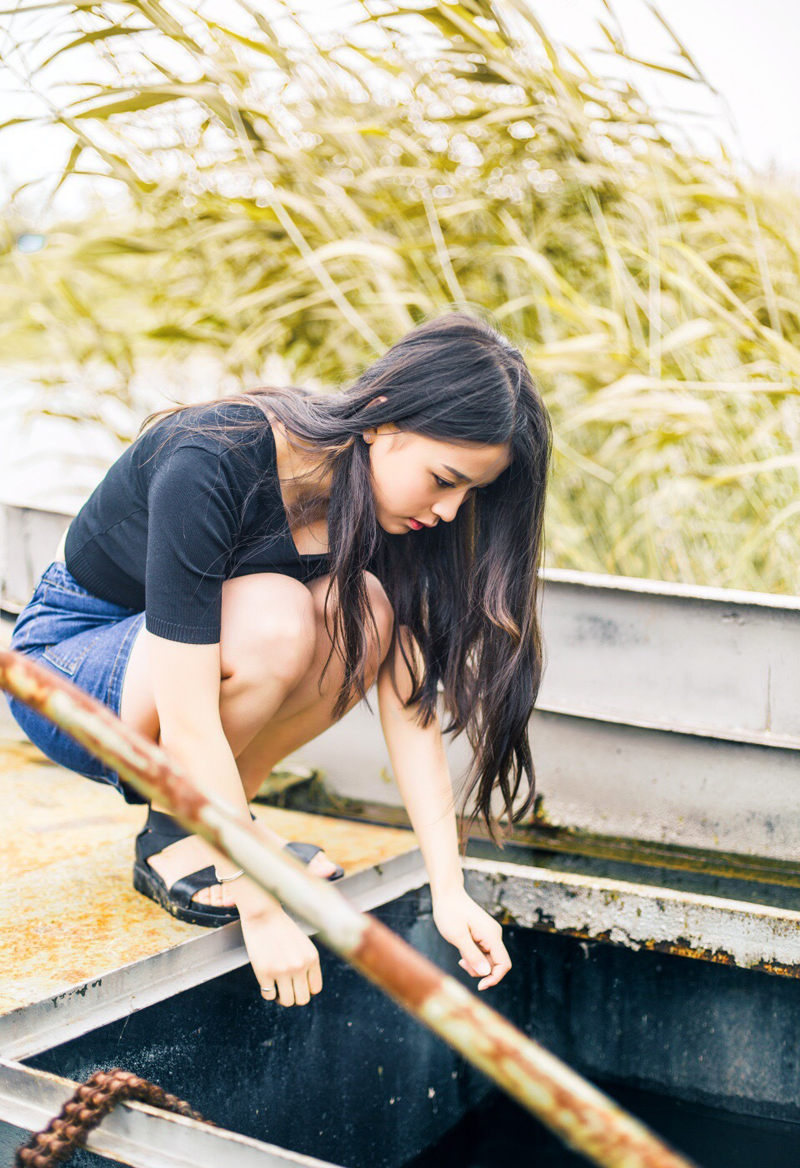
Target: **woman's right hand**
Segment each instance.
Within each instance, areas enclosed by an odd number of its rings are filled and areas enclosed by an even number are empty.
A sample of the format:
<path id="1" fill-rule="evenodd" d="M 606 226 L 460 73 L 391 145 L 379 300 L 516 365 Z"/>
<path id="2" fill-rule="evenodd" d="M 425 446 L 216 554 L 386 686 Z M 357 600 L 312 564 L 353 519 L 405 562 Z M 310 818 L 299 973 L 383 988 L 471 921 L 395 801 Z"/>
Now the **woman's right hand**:
<path id="1" fill-rule="evenodd" d="M 309 1004 L 311 995 L 319 993 L 322 988 L 322 977 L 318 951 L 312 942 L 293 920 L 287 915 L 276 901 L 258 906 L 240 907 L 240 919 L 247 952 L 266 1001 L 277 1001 L 284 1006 Z"/>

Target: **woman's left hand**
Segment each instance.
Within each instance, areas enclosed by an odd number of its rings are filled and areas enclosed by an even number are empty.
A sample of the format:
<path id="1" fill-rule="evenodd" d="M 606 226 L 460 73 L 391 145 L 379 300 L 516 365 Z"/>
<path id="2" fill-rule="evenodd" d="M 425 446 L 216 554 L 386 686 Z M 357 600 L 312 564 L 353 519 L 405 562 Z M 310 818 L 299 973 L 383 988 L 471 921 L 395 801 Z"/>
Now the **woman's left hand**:
<path id="1" fill-rule="evenodd" d="M 482 977 L 476 988 L 482 990 L 498 983 L 511 967 L 511 961 L 503 943 L 501 926 L 468 895 L 462 886 L 446 893 L 433 894 L 433 917 L 435 925 L 443 938 L 458 948 L 462 956 L 459 965 L 473 977 Z"/>

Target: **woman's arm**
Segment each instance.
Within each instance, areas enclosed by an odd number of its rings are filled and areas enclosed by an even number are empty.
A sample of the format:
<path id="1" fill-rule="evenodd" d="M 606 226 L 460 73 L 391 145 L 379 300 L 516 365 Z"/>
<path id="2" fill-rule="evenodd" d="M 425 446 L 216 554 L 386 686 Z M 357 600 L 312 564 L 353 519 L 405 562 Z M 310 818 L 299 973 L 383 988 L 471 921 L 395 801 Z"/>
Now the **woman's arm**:
<path id="1" fill-rule="evenodd" d="M 235 758 L 220 719 L 220 644 L 188 644 L 169 640 L 148 632 L 146 637 L 153 690 L 160 722 L 160 745 L 201 789 L 220 795 L 244 822 L 249 821 L 249 806 Z M 239 912 L 245 944 L 256 978 L 282 1006 L 304 1005 L 323 987 L 318 950 L 296 923 L 284 911 L 278 900 L 245 874 L 230 883 Z M 198 836 L 196 848 L 204 855 L 206 864 L 215 863 L 218 875 L 231 875 L 239 869 L 230 859 Z"/>
<path id="2" fill-rule="evenodd" d="M 200 787 L 218 794 L 245 820 L 249 819 L 249 806 L 236 762 L 223 729 L 220 717 L 221 668 L 219 644 L 192 644 L 173 641 L 146 631 L 146 639 L 149 671 L 160 725 L 160 745 Z M 229 884 L 240 912 L 259 913 L 280 908 L 278 901 L 245 875 Z M 238 870 L 238 866 L 200 837 L 198 845 L 206 857 L 206 864 L 214 863 L 219 876 L 230 876 Z"/>
<path id="3" fill-rule="evenodd" d="M 511 964 L 503 944 L 501 927 L 470 898 L 464 889 L 458 842 L 452 785 L 438 716 L 424 729 L 414 721 L 414 709 L 404 704 L 411 691 L 411 678 L 399 647 L 400 634 L 404 635 L 407 651 L 419 663 L 419 650 L 406 628 L 399 631 L 395 656 L 395 666 L 400 698 L 395 692 L 389 673 L 389 656 L 381 665 L 376 681 L 381 723 L 395 778 L 421 850 L 430 881 L 435 923 L 441 934 L 461 951 L 463 967 L 474 976 L 483 976 L 479 989 L 495 984 L 505 975 Z"/>
<path id="4" fill-rule="evenodd" d="M 413 722 L 413 709 L 405 707 L 395 693 L 389 674 L 388 655 L 378 672 L 377 689 L 381 723 L 392 765 L 392 769 L 419 844 L 430 880 L 432 893 L 446 892 L 463 887 L 463 875 L 460 863 L 452 787 L 438 716 L 424 729 Z M 403 702 L 411 691 L 411 679 L 398 647 L 396 655 L 396 672 Z"/>

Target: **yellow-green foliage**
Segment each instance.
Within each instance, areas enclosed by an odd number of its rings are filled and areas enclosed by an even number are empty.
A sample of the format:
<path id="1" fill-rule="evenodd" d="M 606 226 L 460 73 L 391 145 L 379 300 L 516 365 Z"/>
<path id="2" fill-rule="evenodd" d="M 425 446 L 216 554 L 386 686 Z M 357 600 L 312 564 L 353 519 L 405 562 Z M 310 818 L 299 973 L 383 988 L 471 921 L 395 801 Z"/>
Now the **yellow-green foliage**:
<path id="1" fill-rule="evenodd" d="M 213 6 L 117 0 L 72 10 L 72 34 L 65 36 L 63 2 L 58 29 L 40 41 L 41 59 L 94 47 L 110 80 L 54 115 L 75 134 L 69 168 L 113 175 L 131 194 L 128 214 L 58 226 L 42 253 L 26 257 L 13 250 L 9 214 L 2 277 L 6 344 L 71 368 L 100 358 L 118 373 L 116 392 L 125 400 L 131 373 L 145 356 L 200 347 L 216 354 L 244 386 L 257 384 L 270 353 L 286 358 L 295 383 L 343 384 L 428 312 L 454 302 L 482 305 L 523 350 L 553 414 L 556 442 L 547 531 L 549 565 L 772 591 L 797 591 L 800 550 L 798 535 L 798 198 L 793 191 L 737 172 L 724 154 L 706 159 L 679 145 L 632 85 L 597 77 L 575 53 L 552 45 L 524 0 L 436 0 L 415 10 L 388 2 L 346 35 L 317 39 L 240 1 L 235 29 L 213 19 Z M 660 65 L 704 84 L 688 52 L 676 41 L 676 57 Z M 619 35 L 603 27 L 612 55 L 627 56 Z"/>

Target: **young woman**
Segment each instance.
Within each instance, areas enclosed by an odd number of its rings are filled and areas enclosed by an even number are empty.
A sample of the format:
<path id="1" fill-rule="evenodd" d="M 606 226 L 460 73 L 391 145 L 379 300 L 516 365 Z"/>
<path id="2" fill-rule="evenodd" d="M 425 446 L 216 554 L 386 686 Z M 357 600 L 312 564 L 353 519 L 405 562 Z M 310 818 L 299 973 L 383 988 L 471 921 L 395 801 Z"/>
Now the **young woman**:
<path id="1" fill-rule="evenodd" d="M 535 779 L 526 731 L 543 672 L 536 594 L 552 433 L 548 415 L 523 357 L 499 331 L 470 312 L 457 311 L 426 321 L 398 341 L 347 390 L 328 394 L 273 387 L 151 415 L 78 513 L 15 626 L 11 646 L 65 675 L 167 751 L 202 786 L 216 791 L 245 815 L 263 779 L 279 761 L 317 736 L 375 688 L 392 767 L 429 873 L 435 923 L 481 988 L 496 984 L 511 967 L 499 926 L 464 891 L 451 785 L 441 735 L 466 732 L 475 756 L 465 795 L 496 837 L 498 814 L 517 822 L 532 806 Z M 136 843 L 135 887 L 181 918 L 213 926 L 238 918 L 262 995 L 285 1006 L 306 1004 L 322 985 L 317 949 L 274 900 L 203 840 L 184 831 L 162 808 L 152 807 Z M 128 802 L 144 802 L 137 792 L 47 720 L 9 698 L 16 721 L 51 759 L 89 778 L 113 784 Z M 300 855 L 320 877 L 337 878 L 342 870 L 313 846 L 281 841 Z M 440 727 L 436 709 L 440 691 L 450 722 Z"/>

